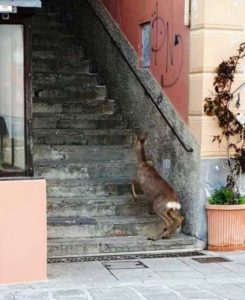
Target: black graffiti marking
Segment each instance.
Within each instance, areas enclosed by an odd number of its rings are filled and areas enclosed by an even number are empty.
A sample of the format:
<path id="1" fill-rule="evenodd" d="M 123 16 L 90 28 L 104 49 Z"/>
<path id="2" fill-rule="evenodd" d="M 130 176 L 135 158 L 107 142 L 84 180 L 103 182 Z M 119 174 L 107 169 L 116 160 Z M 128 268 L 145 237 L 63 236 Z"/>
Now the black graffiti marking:
<path id="1" fill-rule="evenodd" d="M 178 40 L 178 44 L 181 47 L 180 52 L 181 50 L 181 55 L 176 73 L 174 77 L 168 82 L 168 77 L 165 82 L 164 74 L 161 75 L 161 83 L 162 87 L 171 87 L 175 85 L 179 79 L 183 66 L 183 62 L 184 50 L 182 36 L 180 35 L 176 35 L 176 39 Z M 166 58 L 166 74 L 168 73 L 169 59 L 167 55 Z M 173 67 L 174 65 L 174 54 L 173 56 L 174 50 L 171 54 L 171 59 L 172 57 L 171 63 Z M 177 45 L 173 45 L 176 46 L 178 46 Z"/>
<path id="2" fill-rule="evenodd" d="M 156 10 L 153 15 L 154 15 L 152 22 L 152 34 L 156 33 L 155 34 L 155 45 L 151 47 L 153 52 L 155 56 L 155 65 L 159 64 L 158 63 L 158 56 L 161 51 L 165 52 L 164 53 L 164 58 L 165 68 L 164 72 L 161 76 L 161 83 L 162 87 L 171 87 L 176 84 L 180 76 L 183 67 L 184 49 L 183 40 L 181 35 L 173 32 L 173 3 L 171 0 L 171 22 L 165 20 L 159 16 L 158 9 L 158 0 L 156 3 Z M 170 69 L 176 64 L 177 65 L 176 74 L 172 77 L 169 73 Z M 176 63 L 175 57 L 176 55 L 174 50 L 178 48 L 180 52 L 180 58 Z M 158 31 L 160 27 L 161 31 Z"/>

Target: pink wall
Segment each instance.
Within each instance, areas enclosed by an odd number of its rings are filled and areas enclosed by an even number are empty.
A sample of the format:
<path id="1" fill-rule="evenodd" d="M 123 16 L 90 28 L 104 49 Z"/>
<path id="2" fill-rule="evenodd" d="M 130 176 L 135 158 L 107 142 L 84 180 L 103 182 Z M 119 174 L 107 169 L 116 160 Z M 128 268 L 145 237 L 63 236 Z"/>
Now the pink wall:
<path id="1" fill-rule="evenodd" d="M 0 181 L 0 270 L 0 284 L 15 283 L 46 280 L 47 273 L 47 259 L 46 200 L 46 184 L 45 180 L 11 180 L 9 181 Z"/>
<path id="2" fill-rule="evenodd" d="M 147 22 L 151 22 L 152 29 L 151 38 L 151 65 L 150 70 L 158 81 L 172 102 L 183 119 L 187 122 L 188 114 L 188 85 L 189 63 L 189 28 L 184 25 L 184 9 L 185 1 L 181 0 L 102 0 L 106 7 L 109 11 L 129 40 L 137 52 L 141 57 L 141 29 L 140 24 Z"/>

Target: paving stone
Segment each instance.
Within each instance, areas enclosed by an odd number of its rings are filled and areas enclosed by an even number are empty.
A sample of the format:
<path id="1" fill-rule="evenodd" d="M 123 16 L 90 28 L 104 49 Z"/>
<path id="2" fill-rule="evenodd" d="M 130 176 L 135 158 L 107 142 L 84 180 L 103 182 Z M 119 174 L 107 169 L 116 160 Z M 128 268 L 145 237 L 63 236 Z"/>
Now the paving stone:
<path id="1" fill-rule="evenodd" d="M 187 299 L 210 299 L 217 298 L 217 295 L 212 294 L 214 293 L 210 293 L 203 291 L 187 291 L 183 292 L 180 292 L 181 296 L 185 297 Z"/>
<path id="2" fill-rule="evenodd" d="M 196 271 L 192 270 L 194 271 L 178 272 L 158 272 L 159 276 L 160 276 L 164 279 L 169 279 L 173 280 L 178 279 L 187 279 L 188 277 L 188 280 L 193 279 L 200 279 L 205 278 L 205 275 L 200 272 Z"/>
<path id="3" fill-rule="evenodd" d="M 123 288 L 115 288 L 95 289 L 91 289 L 90 291 L 93 297 L 93 300 L 116 300 L 114 299 L 121 300 L 142 300 L 142 297 L 136 293 L 133 289 L 125 287 L 121 287 Z"/>
<path id="4" fill-rule="evenodd" d="M 165 294 L 159 294 L 149 295 L 145 297 L 145 299 L 150 300 L 177 300 L 184 299 L 182 298 L 177 295 L 173 293 L 167 293 Z"/>
<path id="5" fill-rule="evenodd" d="M 142 260 L 142 262 L 152 269 L 156 271 L 169 272 L 192 272 L 193 270 L 193 268 L 192 268 L 176 258 L 163 258 L 159 259 L 146 259 Z"/>
<path id="6" fill-rule="evenodd" d="M 244 289 L 240 288 L 233 284 L 219 284 L 216 283 L 212 284 L 208 284 L 202 287 L 204 289 L 209 292 L 214 293 L 219 297 L 224 297 L 225 299 L 234 300 L 244 300 L 245 298 L 245 296 Z"/>
<path id="7" fill-rule="evenodd" d="M 125 282 L 131 281 L 135 281 L 142 280 L 146 281 L 151 280 L 160 280 L 161 278 L 160 276 L 153 271 L 149 269 L 136 269 L 134 270 L 130 269 L 127 269 L 123 270 L 111 270 L 111 272 L 118 280 L 123 281 L 127 281 Z"/>
<path id="8" fill-rule="evenodd" d="M 65 290 L 57 291 L 52 293 L 52 297 L 56 300 L 70 300 L 84 300 L 88 299 L 83 290 L 79 289 L 72 289 L 70 290 Z"/>

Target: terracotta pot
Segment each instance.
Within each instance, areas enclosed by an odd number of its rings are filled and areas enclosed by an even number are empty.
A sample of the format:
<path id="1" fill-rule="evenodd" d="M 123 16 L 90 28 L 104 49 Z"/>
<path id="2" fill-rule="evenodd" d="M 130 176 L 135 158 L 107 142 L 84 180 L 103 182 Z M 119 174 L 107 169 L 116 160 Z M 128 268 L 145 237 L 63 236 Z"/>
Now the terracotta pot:
<path id="1" fill-rule="evenodd" d="M 210 205 L 210 204 L 206 206 L 208 217 L 208 249 L 214 251 L 222 251 L 241 250 L 245 250 L 245 205 Z"/>

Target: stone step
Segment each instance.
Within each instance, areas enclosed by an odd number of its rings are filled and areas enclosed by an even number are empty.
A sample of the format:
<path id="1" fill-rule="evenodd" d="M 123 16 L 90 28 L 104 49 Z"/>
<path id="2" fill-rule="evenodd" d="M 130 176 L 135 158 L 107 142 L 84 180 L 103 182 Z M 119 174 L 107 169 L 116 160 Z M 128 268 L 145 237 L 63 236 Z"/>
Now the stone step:
<path id="1" fill-rule="evenodd" d="M 107 95 L 107 91 L 105 86 L 98 86 L 94 87 L 81 87 L 78 89 L 75 87 L 66 87 L 66 89 L 56 88 L 35 88 L 34 92 L 34 96 L 40 98 L 48 98 L 46 97 L 53 98 L 70 98 L 91 99 L 105 99 Z"/>
<path id="2" fill-rule="evenodd" d="M 34 87 L 39 86 L 44 87 L 64 87 L 72 85 L 77 85 L 80 87 L 78 88 L 85 87 L 94 87 L 98 85 L 98 76 L 97 74 L 89 73 L 73 74 L 69 74 L 47 73 L 35 72 L 33 76 L 33 79 Z"/>
<path id="3" fill-rule="evenodd" d="M 60 58 L 63 59 L 63 63 L 69 63 L 69 58 L 74 57 L 78 57 L 76 58 L 82 59 L 85 57 L 84 48 L 80 46 L 81 47 L 76 46 L 72 46 L 68 48 L 50 49 L 41 49 L 37 46 L 32 46 L 32 59 L 34 63 L 36 63 L 38 59 L 45 59 L 49 62 L 51 62 L 51 60 L 55 60 Z"/>
<path id="4" fill-rule="evenodd" d="M 134 202 L 131 195 L 126 196 L 106 197 L 91 197 L 69 198 L 48 198 L 48 217 L 72 217 L 85 216 L 89 217 L 106 216 L 119 216 L 142 215 L 149 215 L 151 204 L 144 198 L 140 199 L 137 203 Z"/>
<path id="5" fill-rule="evenodd" d="M 111 217 L 104 216 L 106 217 L 71 217 L 67 218 L 63 217 L 52 217 L 48 218 L 48 238 L 76 238 L 99 237 L 128 236 L 141 235 L 151 235 L 158 230 L 162 222 L 160 218 L 156 216 L 120 216 Z"/>
<path id="6" fill-rule="evenodd" d="M 97 104 L 103 103 L 106 101 L 114 101 L 116 100 L 106 99 L 96 99 L 92 98 L 92 99 L 81 98 L 77 98 L 59 97 L 33 97 L 32 99 L 35 106 L 36 102 L 37 104 L 41 103 L 49 105 L 59 104 L 72 105 L 77 105 L 77 106 L 85 104 L 83 103 L 88 103 L 89 105 L 90 101 L 92 105 Z"/>
<path id="7" fill-rule="evenodd" d="M 48 117 L 52 117 L 51 113 L 52 114 L 57 114 L 59 115 L 53 116 L 61 120 L 65 119 L 67 115 L 68 119 L 74 118 L 74 122 L 76 119 L 76 114 L 90 114 L 107 115 L 111 115 L 115 113 L 116 109 L 115 100 L 110 99 L 102 100 L 93 99 L 89 100 L 80 100 L 80 103 L 76 102 L 77 103 L 54 103 L 50 101 L 44 101 L 39 98 L 34 101 L 33 108 L 33 113 L 39 114 L 39 117 L 41 116 L 40 114 L 44 114 L 43 117 Z"/>
<path id="8" fill-rule="evenodd" d="M 111 115 L 105 114 L 105 115 L 100 112 L 99 114 L 57 114 L 50 113 L 48 114 L 38 113 L 34 113 L 34 117 L 32 127 L 36 129 L 46 128 L 57 129 L 112 129 L 116 129 L 125 128 L 125 124 L 122 119 L 122 115 Z"/>
<path id="9" fill-rule="evenodd" d="M 38 144 L 55 145 L 117 145 L 132 144 L 132 131 L 127 129 L 118 129 L 98 130 L 66 129 L 33 129 L 33 142 Z"/>
<path id="10" fill-rule="evenodd" d="M 60 23 L 52 18 L 51 20 L 52 26 L 51 25 L 52 34 L 56 34 L 59 35 L 60 33 L 65 34 L 67 34 L 67 29 L 66 24 L 62 23 Z M 43 35 L 48 32 L 47 23 L 43 23 L 39 22 L 38 25 L 36 21 L 34 21 L 32 27 L 32 33 L 35 35 L 39 35 L 39 34 Z M 50 23 L 50 19 L 49 17 L 49 21 Z M 54 15 L 55 17 L 57 16 L 55 15 Z"/>
<path id="11" fill-rule="evenodd" d="M 95 238 L 82 238 L 68 239 L 64 238 L 56 239 L 48 239 L 48 257 L 80 256 L 87 255 L 113 254 L 118 253 L 137 253 L 147 251 L 149 252 L 160 251 L 169 253 L 175 251 L 199 251 L 204 249 L 204 243 L 196 238 L 184 235 L 183 233 L 179 233 L 168 239 L 163 239 L 155 241 L 148 240 L 146 236 L 133 236 L 117 237 Z"/>
<path id="12" fill-rule="evenodd" d="M 57 145 L 52 146 L 44 145 L 40 145 L 34 144 L 34 150 L 33 148 L 34 156 L 34 160 L 36 164 L 40 161 L 50 160 L 55 161 L 67 161 L 74 162 L 82 160 L 87 162 L 94 161 L 103 161 L 107 160 L 108 162 L 117 161 L 123 161 L 128 162 L 136 160 L 136 156 L 131 146 L 122 146 L 124 145 L 116 146 L 118 145 L 110 146 L 87 146 L 65 145 L 67 146 Z"/>
<path id="13" fill-rule="evenodd" d="M 41 12 L 37 14 L 32 18 L 32 23 L 33 27 L 37 27 L 41 26 L 42 27 L 46 27 L 47 30 L 57 25 L 57 23 L 62 23 L 58 21 L 60 21 L 60 18 L 58 14 L 53 12 Z"/>
<path id="14" fill-rule="evenodd" d="M 32 45 L 35 47 L 42 47 L 48 49 L 54 49 L 64 47 L 64 48 L 68 48 L 74 44 L 74 39 L 75 39 L 73 35 L 63 34 L 56 35 L 48 34 L 33 34 L 32 37 Z M 49 32 L 49 30 L 46 31 Z"/>
<path id="15" fill-rule="evenodd" d="M 129 194 L 131 194 L 131 179 L 124 179 L 116 180 L 115 178 L 111 179 L 103 179 L 90 179 L 76 180 L 70 179 L 61 180 L 55 179 L 57 180 L 51 180 L 53 179 L 47 181 L 48 191 L 48 197 L 68 197 L 72 198 L 83 197 L 100 197 L 119 196 Z"/>
<path id="16" fill-rule="evenodd" d="M 33 62 L 33 73 L 40 72 L 46 73 L 50 73 L 55 72 L 61 74 L 89 74 L 91 70 L 91 64 L 90 60 L 82 60 L 81 58 L 77 57 L 72 57 L 68 59 L 64 60 L 62 57 L 58 57 L 54 59 L 35 59 Z"/>
<path id="17" fill-rule="evenodd" d="M 98 162 L 84 162 L 70 163 L 66 162 L 64 163 L 58 162 L 54 162 L 50 161 L 50 162 L 39 163 L 35 163 L 34 171 L 36 176 L 41 177 L 48 179 L 90 179 L 115 178 L 117 179 L 126 178 L 126 179 L 135 177 L 137 169 L 136 163 L 132 162 L 108 162 L 104 161 Z"/>

